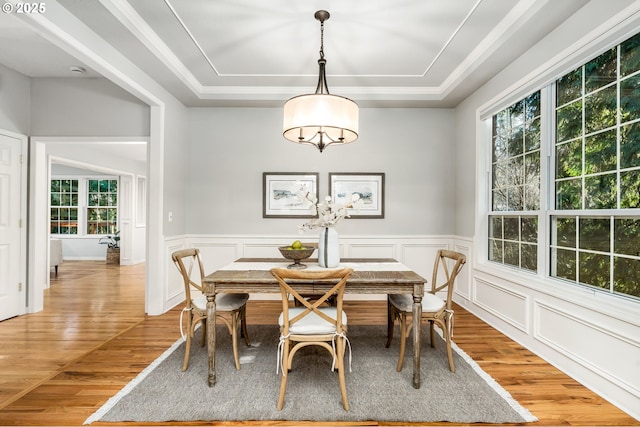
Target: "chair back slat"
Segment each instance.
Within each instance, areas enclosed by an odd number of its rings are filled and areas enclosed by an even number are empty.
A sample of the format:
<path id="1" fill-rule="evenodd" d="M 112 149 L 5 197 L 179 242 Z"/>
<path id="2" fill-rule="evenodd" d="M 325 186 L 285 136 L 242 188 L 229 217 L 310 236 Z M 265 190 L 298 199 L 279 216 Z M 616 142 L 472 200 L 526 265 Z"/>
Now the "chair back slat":
<path id="1" fill-rule="evenodd" d="M 457 276 L 466 262 L 466 256 L 461 253 L 453 251 L 441 249 L 438 252 L 436 256 L 432 279 L 432 288 L 431 293 L 435 294 L 440 291 L 446 288 L 447 292 L 446 305 L 446 309 L 451 309 L 454 284 Z M 438 275 L 441 268 L 444 274 L 444 280 L 438 278 Z"/>
<path id="2" fill-rule="evenodd" d="M 181 274 L 184 283 L 185 291 L 185 295 L 187 307 L 191 307 L 192 303 L 191 292 L 193 287 L 198 291 L 203 292 L 204 290 L 203 286 L 204 272 L 199 250 L 195 248 L 186 249 L 177 251 L 172 254 L 172 259 L 174 264 Z M 196 271 L 194 273 L 194 266 Z"/>
<path id="3" fill-rule="evenodd" d="M 338 332 L 343 331 L 342 318 L 342 313 L 343 295 L 348 278 L 354 271 L 350 268 L 331 270 L 304 271 L 275 268 L 271 270 L 272 275 L 278 280 L 281 292 L 283 305 L 283 334 L 288 334 L 290 327 L 312 313 L 317 315 L 330 323 L 335 324 Z M 311 302 L 294 289 L 295 284 L 333 283 L 337 282 L 318 299 Z M 336 302 L 336 319 L 333 318 L 318 308 L 333 295 L 337 295 Z M 293 297 L 295 301 L 299 302 L 305 309 L 292 318 L 289 315 L 289 296 Z"/>

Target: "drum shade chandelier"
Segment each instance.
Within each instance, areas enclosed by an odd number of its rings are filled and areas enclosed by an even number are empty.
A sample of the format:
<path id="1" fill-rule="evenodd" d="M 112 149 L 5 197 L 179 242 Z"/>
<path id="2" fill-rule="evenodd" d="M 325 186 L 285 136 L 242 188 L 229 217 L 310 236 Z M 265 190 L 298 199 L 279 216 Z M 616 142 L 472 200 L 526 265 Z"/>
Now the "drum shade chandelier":
<path id="1" fill-rule="evenodd" d="M 320 22 L 321 44 L 320 42 L 319 77 L 315 93 L 297 96 L 289 99 L 284 106 L 283 136 L 289 141 L 314 145 L 322 152 L 327 146 L 334 144 L 345 144 L 355 141 L 358 137 L 359 108 L 355 102 L 345 97 L 330 94 L 327 84 L 325 70 L 326 62 L 323 49 L 324 23 L 330 16 L 329 12 L 320 9 L 313 17 Z"/>

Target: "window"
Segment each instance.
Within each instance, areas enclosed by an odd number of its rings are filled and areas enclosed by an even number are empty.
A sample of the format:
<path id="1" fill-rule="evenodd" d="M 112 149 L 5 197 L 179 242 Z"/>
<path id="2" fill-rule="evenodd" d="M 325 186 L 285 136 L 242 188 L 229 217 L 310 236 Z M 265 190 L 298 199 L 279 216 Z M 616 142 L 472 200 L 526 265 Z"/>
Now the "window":
<path id="1" fill-rule="evenodd" d="M 96 178 L 84 176 L 76 178 L 53 178 L 50 182 L 50 233 L 58 235 L 76 235 L 80 236 L 93 235 L 114 234 L 118 227 L 118 179 L 112 177 Z"/>
<path id="2" fill-rule="evenodd" d="M 489 233 L 490 249 L 489 247 L 490 260 L 520 268 L 533 271 L 537 271 L 537 246 L 538 220 L 537 216 L 525 216 L 519 215 L 511 216 L 491 215 L 489 225 L 490 229 Z"/>
<path id="3" fill-rule="evenodd" d="M 87 234 L 114 234 L 117 230 L 117 180 L 96 180 L 88 179 L 87 214 Z"/>
<path id="4" fill-rule="evenodd" d="M 540 90 L 519 101 L 493 116 L 492 121 L 491 212 L 489 216 L 489 260 L 532 271 L 537 271 L 538 219 L 537 215 L 540 208 L 540 149 L 541 145 L 540 130 Z"/>
<path id="5" fill-rule="evenodd" d="M 616 293 L 640 297 L 640 250 L 634 248 L 634 242 L 640 235 L 640 220 L 636 209 L 640 208 L 640 33 L 604 53 L 556 81 L 555 189 L 555 209 L 551 216 L 551 276 Z"/>
<path id="6" fill-rule="evenodd" d="M 72 179 L 52 179 L 50 183 L 50 234 L 70 234 L 74 235 L 78 234 L 78 180 Z"/>
<path id="7" fill-rule="evenodd" d="M 614 294 L 640 299 L 640 246 L 636 243 L 640 235 L 640 33 L 559 78 L 551 85 L 524 98 L 494 115 L 492 121 L 490 205 L 488 215 L 488 260 L 524 270 L 545 274 L 562 281 Z M 548 249 L 548 264 L 538 258 L 538 245 Z M 541 118 L 551 129 L 541 129 Z M 552 141 L 542 135 L 554 135 Z M 541 109 L 541 94 L 545 100 Z"/>

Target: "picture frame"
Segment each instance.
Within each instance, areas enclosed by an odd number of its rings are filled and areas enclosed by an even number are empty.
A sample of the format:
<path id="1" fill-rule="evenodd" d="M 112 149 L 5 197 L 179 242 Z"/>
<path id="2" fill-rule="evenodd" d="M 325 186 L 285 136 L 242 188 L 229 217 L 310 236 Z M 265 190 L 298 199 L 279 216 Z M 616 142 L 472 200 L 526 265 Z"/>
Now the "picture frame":
<path id="1" fill-rule="evenodd" d="M 263 218 L 312 218 L 318 216 L 312 214 L 310 210 L 311 204 L 308 200 L 301 200 L 296 195 L 300 188 L 304 187 L 314 194 L 318 194 L 319 173 L 315 172 L 263 172 Z"/>
<path id="2" fill-rule="evenodd" d="M 354 193 L 358 193 L 363 203 L 359 210 L 353 209 L 348 210 L 349 218 L 365 218 L 369 219 L 380 218 L 384 218 L 385 184 L 385 173 L 374 173 L 342 172 L 340 173 L 329 173 L 329 194 L 333 197 L 334 203 L 342 204 L 350 202 L 349 196 Z"/>

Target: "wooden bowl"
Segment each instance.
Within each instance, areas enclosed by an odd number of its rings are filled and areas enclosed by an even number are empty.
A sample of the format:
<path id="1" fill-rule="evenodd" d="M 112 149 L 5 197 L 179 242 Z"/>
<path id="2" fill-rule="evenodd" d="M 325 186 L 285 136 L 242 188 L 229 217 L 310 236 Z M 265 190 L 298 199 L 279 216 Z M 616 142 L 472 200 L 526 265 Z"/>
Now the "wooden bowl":
<path id="1" fill-rule="evenodd" d="M 300 260 L 309 258 L 312 255 L 316 248 L 314 247 L 305 246 L 301 249 L 294 249 L 289 246 L 283 246 L 278 248 L 283 257 L 294 261 L 295 262 L 286 268 L 295 269 L 303 269 L 308 267 L 306 265 L 301 263 Z"/>

